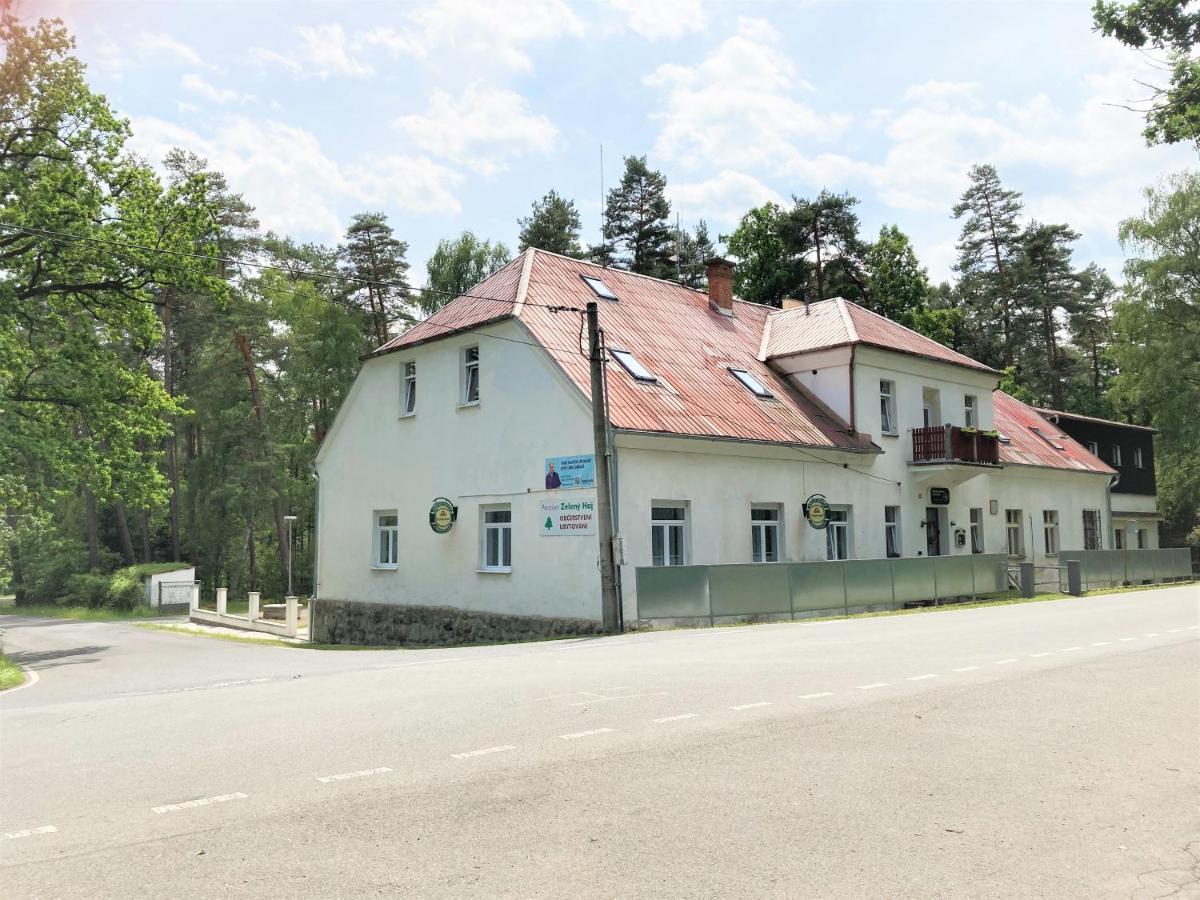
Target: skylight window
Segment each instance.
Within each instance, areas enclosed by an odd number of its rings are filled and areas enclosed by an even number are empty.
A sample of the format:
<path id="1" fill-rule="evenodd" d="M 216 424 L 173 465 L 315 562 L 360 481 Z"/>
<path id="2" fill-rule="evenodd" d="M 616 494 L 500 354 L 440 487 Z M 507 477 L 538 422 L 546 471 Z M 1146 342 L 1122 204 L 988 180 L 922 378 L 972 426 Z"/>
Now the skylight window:
<path id="1" fill-rule="evenodd" d="M 636 380 L 651 383 L 657 382 L 657 377 L 647 369 L 628 351 L 614 349 L 610 351 L 619 364 Z"/>
<path id="2" fill-rule="evenodd" d="M 585 275 L 581 275 L 582 280 L 586 282 L 596 295 L 604 299 L 614 301 L 618 301 L 617 295 L 607 286 L 603 280 L 597 277 Z"/>
<path id="3" fill-rule="evenodd" d="M 767 388 L 752 375 L 744 370 L 732 368 L 728 370 L 749 390 L 757 397 L 762 398 L 772 398 L 773 396 Z"/>
<path id="4" fill-rule="evenodd" d="M 1029 426 L 1032 431 L 1043 440 L 1055 449 L 1061 451 L 1065 450 L 1065 447 L 1061 444 L 1057 443 L 1053 438 L 1045 433 L 1038 426 Z"/>

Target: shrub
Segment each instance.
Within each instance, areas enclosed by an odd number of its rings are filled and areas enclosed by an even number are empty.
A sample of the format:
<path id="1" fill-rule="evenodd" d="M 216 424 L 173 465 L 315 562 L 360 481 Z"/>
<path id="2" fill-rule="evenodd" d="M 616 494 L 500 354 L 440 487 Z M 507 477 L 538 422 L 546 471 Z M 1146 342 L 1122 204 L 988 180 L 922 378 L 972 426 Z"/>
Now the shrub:
<path id="1" fill-rule="evenodd" d="M 65 593 L 56 598 L 60 605 L 72 605 L 96 608 L 106 604 L 110 588 L 110 576 L 95 572 L 75 573 L 67 577 Z"/>
<path id="2" fill-rule="evenodd" d="M 141 574 L 137 571 L 139 567 L 122 568 L 112 575 L 107 590 L 107 594 L 104 605 L 113 609 L 128 610 L 142 604 L 145 598 L 145 586 Z"/>

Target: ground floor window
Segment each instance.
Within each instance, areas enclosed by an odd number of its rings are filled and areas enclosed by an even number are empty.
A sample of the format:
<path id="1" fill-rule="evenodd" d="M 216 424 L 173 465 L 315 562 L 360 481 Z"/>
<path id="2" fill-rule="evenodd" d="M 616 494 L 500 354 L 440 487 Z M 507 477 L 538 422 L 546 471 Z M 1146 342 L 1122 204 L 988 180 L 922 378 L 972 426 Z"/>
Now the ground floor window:
<path id="1" fill-rule="evenodd" d="M 1011 557 L 1021 557 L 1025 556 L 1022 528 L 1022 511 L 1018 509 L 1006 509 L 1006 516 L 1007 553 Z"/>
<path id="2" fill-rule="evenodd" d="M 1100 542 L 1100 515 L 1098 510 L 1083 510 L 1084 550 L 1091 550 L 1101 549 Z"/>
<path id="3" fill-rule="evenodd" d="M 969 512 L 971 553 L 980 554 L 984 552 L 983 519 L 983 512 L 982 508 L 971 508 Z"/>
<path id="4" fill-rule="evenodd" d="M 1057 510 L 1044 510 L 1043 514 L 1045 555 L 1057 555 L 1059 548 L 1059 519 Z"/>
<path id="5" fill-rule="evenodd" d="M 751 508 L 751 528 L 752 562 L 777 562 L 780 558 L 780 507 L 776 505 L 758 505 Z"/>
<path id="6" fill-rule="evenodd" d="M 487 507 L 483 508 L 483 529 L 482 568 L 486 571 L 511 571 L 512 563 L 512 519 L 511 506 L 501 506 Z"/>
<path id="7" fill-rule="evenodd" d="M 1125 536 L 1123 528 L 1114 528 L 1114 549 L 1125 549 Z"/>
<path id="8" fill-rule="evenodd" d="M 831 508 L 829 515 L 829 521 L 826 529 L 827 547 L 827 560 L 842 560 L 850 558 L 850 551 L 849 540 L 850 508 Z"/>
<path id="9" fill-rule="evenodd" d="M 1148 546 L 1148 537 L 1147 530 L 1139 528 L 1137 531 L 1137 549 L 1146 549 Z"/>
<path id="10" fill-rule="evenodd" d="M 657 566 L 678 566 L 687 564 L 687 505 L 683 503 L 652 505 L 651 515 L 652 549 L 652 565 Z"/>
<path id="11" fill-rule="evenodd" d="M 897 558 L 901 556 L 900 512 L 900 506 L 889 505 L 884 508 L 885 542 L 885 550 L 887 558 Z"/>
<path id="12" fill-rule="evenodd" d="M 398 518 L 396 510 L 383 510 L 375 512 L 374 519 L 374 552 L 373 565 L 378 568 L 396 568 L 398 561 Z"/>

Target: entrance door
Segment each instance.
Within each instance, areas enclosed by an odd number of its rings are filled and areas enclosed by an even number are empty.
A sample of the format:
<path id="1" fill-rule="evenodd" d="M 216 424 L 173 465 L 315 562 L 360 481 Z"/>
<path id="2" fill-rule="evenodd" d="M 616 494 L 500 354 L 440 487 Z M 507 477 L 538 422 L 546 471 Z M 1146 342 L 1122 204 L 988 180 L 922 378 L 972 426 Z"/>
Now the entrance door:
<path id="1" fill-rule="evenodd" d="M 927 544 L 927 556 L 941 556 L 941 541 L 940 508 L 936 507 L 927 507 L 925 516 Z"/>

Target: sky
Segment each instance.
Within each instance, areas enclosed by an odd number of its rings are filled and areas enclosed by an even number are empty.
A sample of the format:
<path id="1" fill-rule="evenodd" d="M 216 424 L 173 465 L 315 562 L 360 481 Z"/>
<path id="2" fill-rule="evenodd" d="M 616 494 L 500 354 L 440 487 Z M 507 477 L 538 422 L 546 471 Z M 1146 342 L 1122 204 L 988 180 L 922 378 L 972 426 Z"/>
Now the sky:
<path id="1" fill-rule="evenodd" d="M 21 17 L 60 16 L 75 36 L 92 86 L 132 123 L 132 149 L 155 164 L 174 145 L 200 154 L 255 206 L 263 227 L 303 240 L 335 244 L 354 213 L 381 210 L 408 245 L 414 285 L 424 283 L 424 263 L 440 239 L 467 230 L 515 249 L 521 216 L 550 188 L 576 201 L 587 243 L 598 240 L 602 187 L 618 182 L 626 155 L 643 155 L 667 177 L 672 210 L 687 227 L 704 218 L 714 235 L 728 234 L 751 206 L 829 190 L 855 195 L 866 238 L 893 222 L 909 234 L 934 280 L 951 277 L 959 226 L 950 213 L 974 163 L 994 163 L 1005 185 L 1021 192 L 1031 219 L 1068 223 L 1080 233 L 1075 262 L 1121 270 L 1118 223 L 1143 209 L 1143 190 L 1163 175 L 1195 165 L 1194 147 L 1146 147 L 1140 115 L 1120 108 L 1146 95 L 1136 80 L 1162 80 L 1153 59 L 1091 32 L 1090 2 L 923 2 L 648 0 L 431 0 L 423 3 L 347 2 L 22 0 Z"/>

